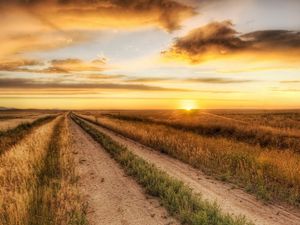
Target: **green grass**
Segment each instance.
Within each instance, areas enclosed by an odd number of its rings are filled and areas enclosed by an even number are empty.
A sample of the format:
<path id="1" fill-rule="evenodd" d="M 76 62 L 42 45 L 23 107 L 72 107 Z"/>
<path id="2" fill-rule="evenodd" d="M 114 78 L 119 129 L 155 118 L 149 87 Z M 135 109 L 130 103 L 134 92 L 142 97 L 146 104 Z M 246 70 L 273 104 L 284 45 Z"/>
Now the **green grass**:
<path id="1" fill-rule="evenodd" d="M 17 143 L 21 140 L 34 128 L 42 125 L 52 120 L 57 116 L 46 116 L 36 120 L 31 123 L 23 123 L 12 129 L 5 131 L 0 131 L 0 154 L 1 154 Z"/>
<path id="2" fill-rule="evenodd" d="M 145 189 L 151 195 L 159 198 L 164 207 L 168 210 L 170 214 L 174 216 L 182 222 L 182 224 L 195 225 L 239 225 L 252 224 L 243 217 L 235 217 L 222 213 L 219 208 L 215 203 L 212 204 L 204 200 L 198 195 L 193 194 L 191 190 L 181 182 L 171 177 L 166 173 L 158 169 L 152 164 L 149 163 L 132 153 L 126 148 L 113 141 L 111 138 L 95 129 L 82 120 L 77 117 L 73 116 L 74 121 L 80 126 L 96 141 L 101 144 L 124 169 L 129 175 L 134 177 Z"/>

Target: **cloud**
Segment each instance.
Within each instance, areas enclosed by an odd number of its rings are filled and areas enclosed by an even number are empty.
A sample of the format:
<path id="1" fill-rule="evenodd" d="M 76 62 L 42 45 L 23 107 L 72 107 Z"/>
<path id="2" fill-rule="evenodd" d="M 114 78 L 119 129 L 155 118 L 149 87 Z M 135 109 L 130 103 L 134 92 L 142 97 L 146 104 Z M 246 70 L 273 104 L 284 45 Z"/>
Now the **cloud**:
<path id="1" fill-rule="evenodd" d="M 51 66 L 47 69 L 50 71 L 60 71 L 73 72 L 92 71 L 103 71 L 105 67 L 106 63 L 106 59 L 104 58 L 94 60 L 90 61 L 84 61 L 79 59 L 73 58 L 70 58 L 66 59 L 59 59 L 53 60 L 50 62 Z"/>
<path id="2" fill-rule="evenodd" d="M 173 0 L 100 0 L 96 1 L 86 0 L 34 0 L 33 1 L 27 0 L 22 1 L 15 0 L 8 4 L 2 2 L 2 7 L 16 7 L 26 10 L 34 17 L 38 19 L 46 26 L 56 29 L 78 29 L 112 27 L 124 28 L 125 27 L 132 27 L 150 25 L 154 25 L 159 26 L 169 31 L 171 31 L 179 28 L 181 21 L 195 14 L 195 9 L 192 7 L 180 2 Z"/>
<path id="3" fill-rule="evenodd" d="M 194 15 L 196 10 L 193 7 L 174 0 L 14 0 L 8 1 L 0 0 L 0 12 L 1 16 L 0 25 L 1 29 L 0 38 L 0 42 L 6 44 L 1 46 L 0 59 L 35 51 L 46 51 L 74 45 L 94 39 L 99 37 L 100 30 L 111 29 L 123 29 L 141 28 L 149 26 L 154 27 L 158 27 L 168 31 L 172 31 L 179 28 L 182 21 Z"/>
<path id="4" fill-rule="evenodd" d="M 280 81 L 280 83 L 285 83 L 289 84 L 300 83 L 300 80 L 282 80 L 284 81 Z"/>
<path id="5" fill-rule="evenodd" d="M 64 82 L 60 80 L 45 81 L 41 80 L 30 79 L 22 78 L 0 78 L 0 88 L 7 89 L 12 89 L 10 88 L 19 89 L 75 89 L 109 89 L 130 90 L 153 91 L 175 91 L 182 92 L 191 91 L 186 89 L 172 88 L 167 88 L 155 86 L 151 86 L 140 84 L 126 84 L 106 83 L 84 82 L 79 83 L 69 82 Z"/>
<path id="6" fill-rule="evenodd" d="M 189 79 L 185 79 L 185 81 L 192 82 L 207 83 L 224 84 L 243 83 L 246 83 L 254 81 L 252 80 L 240 80 L 236 79 L 220 78 L 187 78 Z"/>
<path id="7" fill-rule="evenodd" d="M 130 78 L 126 80 L 126 82 L 137 83 L 141 83 L 156 82 L 169 81 L 173 79 L 171 78 L 163 78 L 151 77 L 148 77 L 144 78 Z"/>
<path id="8" fill-rule="evenodd" d="M 117 79 L 126 77 L 125 75 L 113 74 L 114 75 L 106 74 L 81 74 L 82 79 L 83 78 L 86 78 L 95 80 L 108 79 Z"/>
<path id="9" fill-rule="evenodd" d="M 49 62 L 42 62 L 37 60 L 21 59 L 17 59 L 4 61 L 0 62 L 0 71 L 20 72 L 43 73 L 64 73 L 64 74 L 76 72 L 90 72 L 88 71 L 94 72 L 103 71 L 106 67 L 106 59 L 104 58 L 97 59 L 90 61 L 84 61 L 79 59 L 73 58 L 69 58 L 67 59 L 56 59 Z M 36 66 L 45 66 L 46 64 L 50 64 L 45 68 L 36 68 Z"/>
<path id="10" fill-rule="evenodd" d="M 300 92 L 300 89 L 291 88 L 287 89 L 283 89 L 273 88 L 272 91 L 275 92 Z"/>
<path id="11" fill-rule="evenodd" d="M 9 12 L 3 12 L 0 10 L 1 15 L 0 26 L 1 27 L 0 40 L 1 43 L 6 43 L 1 46 L 0 59 L 6 59 L 9 57 L 14 57 L 19 56 L 24 53 L 39 51 L 45 51 L 57 49 L 64 47 L 75 45 L 92 39 L 96 35 L 92 32 L 84 32 L 66 31 L 54 30 L 40 23 L 40 21 L 19 10 L 13 9 L 11 11 L 7 10 Z"/>
<path id="12" fill-rule="evenodd" d="M 17 72 L 26 70 L 26 68 L 24 67 L 33 66 L 38 66 L 43 65 L 43 63 L 37 60 L 23 59 L 19 59 L 17 60 L 8 60 L 0 62 L 0 71 L 10 71 Z"/>
<path id="13" fill-rule="evenodd" d="M 292 56 L 299 58 L 300 48 L 300 32 L 284 30 L 264 30 L 243 34 L 239 33 L 234 27 L 232 21 L 225 21 L 221 22 L 213 22 L 201 27 L 195 29 L 191 31 L 185 36 L 176 39 L 172 46 L 161 54 L 168 59 L 177 59 L 186 60 L 192 63 L 200 63 L 204 61 L 234 56 L 242 54 L 260 54 L 271 57 L 271 55 Z"/>

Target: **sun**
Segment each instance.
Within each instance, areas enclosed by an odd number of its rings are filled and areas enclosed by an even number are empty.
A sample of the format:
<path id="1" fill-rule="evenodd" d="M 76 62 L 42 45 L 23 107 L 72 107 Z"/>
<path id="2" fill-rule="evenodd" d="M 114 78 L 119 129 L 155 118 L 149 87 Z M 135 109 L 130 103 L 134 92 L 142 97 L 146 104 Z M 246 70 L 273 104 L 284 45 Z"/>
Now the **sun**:
<path id="1" fill-rule="evenodd" d="M 199 108 L 198 107 L 198 105 L 196 101 L 194 100 L 182 100 L 181 103 L 181 107 L 179 108 L 183 109 L 187 111 L 191 111 L 191 110 Z"/>

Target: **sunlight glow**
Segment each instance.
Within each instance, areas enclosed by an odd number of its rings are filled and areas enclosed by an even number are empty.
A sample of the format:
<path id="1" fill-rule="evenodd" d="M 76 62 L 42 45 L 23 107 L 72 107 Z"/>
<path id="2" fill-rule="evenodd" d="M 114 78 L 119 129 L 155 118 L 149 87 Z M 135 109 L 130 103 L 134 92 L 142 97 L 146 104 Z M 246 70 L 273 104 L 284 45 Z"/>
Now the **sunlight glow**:
<path id="1" fill-rule="evenodd" d="M 198 105 L 196 101 L 194 100 L 183 100 L 182 99 L 181 106 L 180 108 L 185 110 L 190 111 L 194 109 L 197 109 L 198 107 Z"/>

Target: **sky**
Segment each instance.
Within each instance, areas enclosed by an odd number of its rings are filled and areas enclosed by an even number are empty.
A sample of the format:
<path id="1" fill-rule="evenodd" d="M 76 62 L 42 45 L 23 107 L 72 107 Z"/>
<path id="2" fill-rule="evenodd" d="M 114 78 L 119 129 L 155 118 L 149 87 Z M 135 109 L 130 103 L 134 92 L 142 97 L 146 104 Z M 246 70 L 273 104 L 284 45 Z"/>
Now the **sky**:
<path id="1" fill-rule="evenodd" d="M 126 0 L 0 0 L 0 106 L 18 108 L 69 109 L 154 109 L 201 108 L 205 109 L 226 108 L 292 109 L 300 107 L 300 0 L 292 0 Z"/>

